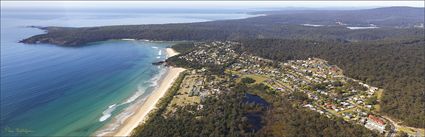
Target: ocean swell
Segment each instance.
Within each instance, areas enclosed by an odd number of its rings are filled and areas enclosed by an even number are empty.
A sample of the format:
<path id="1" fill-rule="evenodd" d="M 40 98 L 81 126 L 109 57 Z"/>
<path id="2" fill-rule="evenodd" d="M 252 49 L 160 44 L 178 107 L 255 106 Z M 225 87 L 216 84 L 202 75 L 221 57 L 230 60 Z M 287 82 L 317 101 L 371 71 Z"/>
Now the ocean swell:
<path id="1" fill-rule="evenodd" d="M 102 116 L 99 118 L 99 122 L 103 122 L 108 119 L 112 116 L 112 112 L 117 108 L 124 105 L 128 105 L 128 107 L 123 109 L 124 110 L 117 115 L 112 118 L 112 120 L 99 130 L 94 133 L 95 136 L 102 136 L 115 132 L 124 122 L 127 119 L 135 113 L 140 106 L 144 103 L 148 96 L 142 96 L 144 95 L 146 91 L 153 91 L 156 87 L 158 84 L 160 80 L 166 72 L 167 70 L 164 68 L 160 68 L 160 70 L 158 74 L 157 74 L 148 81 L 144 83 L 143 84 L 139 85 L 138 89 L 135 93 L 120 104 L 116 105 L 116 104 L 111 105 L 104 111 Z M 144 87 L 140 85 L 143 85 L 149 85 L 145 87 Z"/>

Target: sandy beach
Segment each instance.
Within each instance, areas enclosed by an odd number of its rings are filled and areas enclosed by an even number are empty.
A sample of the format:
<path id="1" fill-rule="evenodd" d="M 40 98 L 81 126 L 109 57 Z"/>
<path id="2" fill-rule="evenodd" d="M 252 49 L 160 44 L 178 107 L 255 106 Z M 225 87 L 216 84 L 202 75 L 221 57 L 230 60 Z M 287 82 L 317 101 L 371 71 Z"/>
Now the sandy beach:
<path id="1" fill-rule="evenodd" d="M 156 105 L 162 96 L 163 97 L 169 88 L 170 88 L 181 72 L 182 72 L 186 69 L 181 68 L 169 67 L 165 75 L 160 82 L 159 86 L 156 88 L 143 104 L 138 109 L 136 113 L 131 116 L 126 120 L 125 120 L 124 124 L 120 126 L 118 130 L 114 133 L 106 136 L 129 136 L 134 128 L 138 127 L 137 126 L 145 121 L 149 112 L 153 110 L 156 106 Z M 170 57 L 179 54 L 170 48 L 167 48 L 166 51 L 168 57 Z"/>

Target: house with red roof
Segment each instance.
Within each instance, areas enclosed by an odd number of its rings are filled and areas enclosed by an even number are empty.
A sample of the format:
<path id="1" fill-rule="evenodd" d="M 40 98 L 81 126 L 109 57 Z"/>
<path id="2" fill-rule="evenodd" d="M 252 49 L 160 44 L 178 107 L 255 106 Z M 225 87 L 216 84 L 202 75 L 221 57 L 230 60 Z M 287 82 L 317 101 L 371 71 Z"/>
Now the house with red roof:
<path id="1" fill-rule="evenodd" d="M 385 129 L 386 124 L 383 119 L 380 118 L 373 115 L 369 115 L 366 122 L 365 127 L 369 129 L 379 131 L 377 132 L 382 133 L 386 130 Z"/>

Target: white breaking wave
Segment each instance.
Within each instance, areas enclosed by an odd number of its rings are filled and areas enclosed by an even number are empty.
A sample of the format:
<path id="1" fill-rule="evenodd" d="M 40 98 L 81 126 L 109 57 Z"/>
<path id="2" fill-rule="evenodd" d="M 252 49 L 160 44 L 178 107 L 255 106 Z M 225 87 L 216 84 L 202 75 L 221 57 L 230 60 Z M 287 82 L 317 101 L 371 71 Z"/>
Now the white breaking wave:
<path id="1" fill-rule="evenodd" d="M 104 136 L 107 134 L 112 133 L 119 128 L 119 126 L 123 124 L 125 120 L 131 116 L 135 113 L 135 107 L 136 107 L 141 104 L 147 99 L 145 98 L 142 99 L 138 101 L 134 104 L 128 107 L 121 113 L 116 116 L 115 117 L 111 123 L 107 125 L 107 128 L 103 128 L 102 130 L 96 131 L 95 135 L 98 136 Z"/>
<path id="2" fill-rule="evenodd" d="M 166 72 L 165 69 L 164 70 L 160 70 L 159 74 L 156 75 L 150 80 L 151 84 L 150 86 L 152 87 L 156 87 L 158 84 L 158 83 L 161 78 L 165 73 Z"/>
<path id="3" fill-rule="evenodd" d="M 132 102 L 136 100 L 138 98 L 145 93 L 146 89 L 143 89 L 139 84 L 137 92 L 132 96 L 126 100 L 123 104 L 127 104 Z"/>
<path id="4" fill-rule="evenodd" d="M 158 55 L 162 55 L 162 50 L 159 50 Z"/>
<path id="5" fill-rule="evenodd" d="M 112 104 L 114 105 L 110 105 L 104 112 L 103 110 L 103 114 L 99 119 L 99 121 L 102 122 L 106 120 L 110 117 L 112 112 L 114 111 L 117 106 L 116 104 Z"/>
<path id="6" fill-rule="evenodd" d="M 124 122 L 127 119 L 137 111 L 137 107 L 144 103 L 147 98 L 147 96 L 140 98 L 147 90 L 150 87 L 155 87 L 155 89 L 159 82 L 159 81 L 166 72 L 166 69 L 160 69 L 159 73 L 153 77 L 148 81 L 145 83 L 138 86 L 138 90 L 131 96 L 122 103 L 117 105 L 115 104 L 109 106 L 103 113 L 102 117 L 98 118 L 101 123 L 111 117 L 111 113 L 119 106 L 132 103 L 131 105 L 130 105 L 117 115 L 103 128 L 102 129 L 95 132 L 95 136 L 103 136 L 107 134 L 112 133 L 120 127 Z M 142 87 L 142 85 L 149 84 L 147 87 Z"/>
<path id="7" fill-rule="evenodd" d="M 119 106 L 123 105 L 128 104 L 134 101 L 138 98 L 145 93 L 146 89 L 143 89 L 139 84 L 137 92 L 135 93 L 129 98 L 124 102 L 118 105 L 114 104 L 109 106 L 103 113 L 103 114 L 99 119 L 100 122 L 102 122 L 108 119 L 109 118 L 110 118 L 112 112 Z"/>

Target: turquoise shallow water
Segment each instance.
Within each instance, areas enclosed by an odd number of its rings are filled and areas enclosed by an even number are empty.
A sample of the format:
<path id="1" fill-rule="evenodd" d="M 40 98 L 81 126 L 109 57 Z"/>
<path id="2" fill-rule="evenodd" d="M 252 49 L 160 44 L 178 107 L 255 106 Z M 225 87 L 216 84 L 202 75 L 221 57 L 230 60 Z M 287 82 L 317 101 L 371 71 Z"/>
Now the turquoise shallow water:
<path id="1" fill-rule="evenodd" d="M 104 112 L 110 106 L 114 104 L 120 104 L 127 102 L 131 103 L 131 100 L 127 101 L 130 98 L 138 91 L 146 91 L 148 87 L 153 86 L 154 81 L 153 77 L 159 74 L 161 69 L 151 65 L 151 62 L 165 58 L 153 53 L 157 53 L 170 43 L 133 42 L 129 41 L 109 41 L 99 43 L 93 46 L 74 49 L 65 48 L 43 45 L 31 47 L 40 50 L 47 48 L 51 51 L 44 56 L 34 57 L 32 52 L 25 54 L 25 58 L 32 58 L 30 62 L 19 62 L 20 55 L 16 56 L 12 56 L 7 53 L 5 54 L 17 61 L 9 61 L 8 57 L 2 63 L 2 83 L 1 91 L 12 91 L 10 92 L 2 92 L 2 120 L 8 128 L 21 128 L 34 131 L 31 135 L 88 135 L 101 126 L 105 121 L 99 121 L 103 115 L 105 120 L 110 112 Z M 113 112 L 117 112 L 128 105 L 123 104 Z M 151 47 L 160 47 L 156 49 Z"/>
<path id="2" fill-rule="evenodd" d="M 148 24 L 190 22 L 206 21 L 210 20 L 240 18 L 249 17 L 245 14 L 181 13 L 142 13 L 138 14 L 125 12 L 124 13 L 116 12 L 109 13 L 92 11 L 88 12 L 73 12 L 69 10 L 57 12 L 48 12 L 32 11 L 27 8 L 25 12 L 19 10 L 9 11 L 2 9 L 1 16 L 1 110 L 0 136 L 86 136 L 91 135 L 113 119 L 125 117 L 124 109 L 133 103 L 140 101 L 150 94 L 151 89 L 155 86 L 164 69 L 151 65 L 152 62 L 165 59 L 164 48 L 174 43 L 172 42 L 158 42 L 115 40 L 93 43 L 88 46 L 77 48 L 67 48 L 44 44 L 36 45 L 26 45 L 17 42 L 22 39 L 37 34 L 43 33 L 43 31 L 26 27 L 31 25 L 40 26 L 92 26 L 126 24 Z"/>

